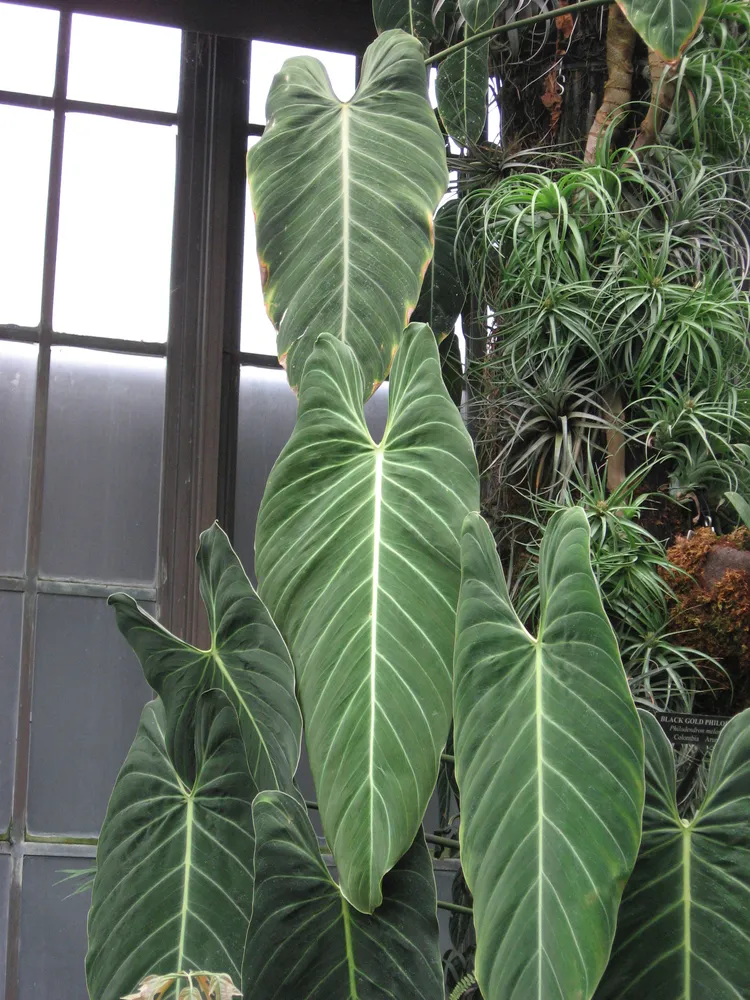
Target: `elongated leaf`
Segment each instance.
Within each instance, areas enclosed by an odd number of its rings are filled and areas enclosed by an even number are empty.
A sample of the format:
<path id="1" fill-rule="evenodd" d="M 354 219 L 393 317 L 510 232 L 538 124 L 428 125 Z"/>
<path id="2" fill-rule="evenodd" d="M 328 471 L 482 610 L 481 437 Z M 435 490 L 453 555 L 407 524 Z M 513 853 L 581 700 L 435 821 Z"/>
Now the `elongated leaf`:
<path id="1" fill-rule="evenodd" d="M 378 33 L 393 29 L 401 29 L 422 40 L 429 41 L 438 37 L 438 33 L 432 16 L 433 0 L 373 0 L 373 16 Z"/>
<path id="2" fill-rule="evenodd" d="M 147 680 L 161 697 L 166 707 L 168 752 L 183 780 L 191 783 L 194 773 L 193 732 L 198 699 L 203 692 L 214 687 L 225 691 L 240 717 L 249 763 L 258 787 L 290 789 L 299 758 L 301 735 L 301 715 L 295 696 L 294 670 L 289 653 L 271 617 L 253 589 L 224 531 L 216 524 L 202 534 L 197 559 L 200 572 L 200 587 L 210 626 L 212 648 L 202 651 L 173 636 L 126 594 L 113 594 L 108 601 L 115 607 L 118 626 L 140 660 Z"/>
<path id="3" fill-rule="evenodd" d="M 382 443 L 372 441 L 362 413 L 362 375 L 353 352 L 331 335 L 322 335 L 304 373 L 296 429 L 272 471 L 259 515 L 256 537 L 256 562 L 260 592 L 288 642 L 296 667 L 308 749 L 326 837 L 338 865 L 344 895 L 359 910 L 370 912 L 381 902 L 380 879 L 412 844 L 436 780 L 440 753 L 447 737 L 451 712 L 451 659 L 459 574 L 459 532 L 466 511 L 479 507 L 477 471 L 470 438 L 442 382 L 435 339 L 428 327 L 415 323 L 406 332 L 391 376 L 388 421 Z"/>
<path id="4" fill-rule="evenodd" d="M 461 405 L 465 380 L 458 338 L 455 333 L 451 333 L 440 342 L 439 350 L 444 383 L 452 400 L 457 406 Z"/>
<path id="5" fill-rule="evenodd" d="M 362 914 L 350 907 L 332 879 L 321 856 L 316 837 L 303 806 L 280 791 L 259 794 L 252 808 L 258 837 L 255 857 L 256 891 L 253 915 L 246 949 L 244 975 L 247 996 L 275 1000 L 437 1000 L 443 998 L 437 918 L 435 881 L 423 836 L 420 832 L 413 846 L 384 881 L 384 901 L 373 916 Z"/>
<path id="6" fill-rule="evenodd" d="M 477 31 L 492 27 L 493 22 L 501 7 L 505 4 L 506 0 L 458 0 L 459 9 L 471 29 Z"/>
<path id="7" fill-rule="evenodd" d="M 647 44 L 669 62 L 676 62 L 698 29 L 706 8 L 706 0 L 618 0 L 618 5 L 637 32 Z"/>
<path id="8" fill-rule="evenodd" d="M 668 740 L 653 715 L 640 712 L 646 741 L 647 792 L 641 851 L 623 898 L 612 957 L 596 1000 L 639 1000 L 648 996 L 665 1000 L 736 1000 L 750 996 L 750 727 L 750 709 L 728 722 L 713 749 L 705 798 L 692 823 L 681 820 L 676 804 L 674 755 Z"/>
<path id="9" fill-rule="evenodd" d="M 732 491 L 727 491 L 725 496 L 730 502 L 745 525 L 746 527 L 750 528 L 750 503 L 742 497 L 739 493 Z"/>
<path id="10" fill-rule="evenodd" d="M 207 970 L 228 975 L 239 984 L 243 951 L 252 908 L 253 878 L 252 801 L 257 789 L 250 775 L 236 713 L 223 693 L 214 690 L 200 697 L 195 720 L 196 777 L 191 789 L 180 777 L 166 751 L 164 708 L 158 699 L 145 707 L 136 738 L 116 782 L 98 844 L 97 865 L 89 923 L 89 947 L 86 963 L 88 989 L 91 1000 L 115 1000 L 132 991 L 148 974 L 165 975 L 182 970 Z M 188 982 L 179 979 L 164 997 L 175 997 Z"/>
<path id="11" fill-rule="evenodd" d="M 455 245 L 457 233 L 458 209 L 458 200 L 454 199 L 442 205 L 435 215 L 435 250 L 433 258 L 427 270 L 418 302 L 413 314 L 413 321 L 427 323 L 440 341 L 453 331 L 466 299 L 465 285 L 459 272 Z"/>
<path id="12" fill-rule="evenodd" d="M 248 166 L 267 312 L 278 331 L 278 353 L 293 388 L 298 386 L 303 367 L 321 331 L 335 335 L 353 350 L 363 371 L 365 399 L 382 383 L 414 306 L 433 247 L 432 217 L 448 180 L 443 140 L 428 101 L 424 54 L 418 40 L 400 31 L 386 31 L 366 50 L 359 89 L 349 103 L 341 103 L 333 93 L 323 65 L 308 56 L 290 59 L 275 78 L 268 99 L 269 124 L 262 139 L 249 151 Z"/>
<path id="13" fill-rule="evenodd" d="M 461 146 L 466 147 L 475 144 L 483 134 L 487 113 L 489 40 L 485 39 L 468 46 L 445 58 L 439 65 L 436 82 L 436 91 L 439 114 L 446 132 Z M 463 38 L 468 39 L 473 33 L 471 28 L 466 24 Z"/>
<path id="14" fill-rule="evenodd" d="M 540 557 L 541 611 L 537 638 L 525 629 L 512 607 L 491 532 L 480 516 L 470 515 L 465 521 L 462 543 L 462 581 L 458 612 L 454 684 L 456 773 L 462 800 L 461 855 L 465 877 L 474 897 L 474 916 L 477 935 L 476 973 L 485 1000 L 566 1000 L 591 998 L 609 957 L 621 893 L 637 856 L 644 791 L 642 735 L 617 648 L 590 565 L 588 524 L 583 510 L 576 507 L 553 516 L 545 532 Z"/>

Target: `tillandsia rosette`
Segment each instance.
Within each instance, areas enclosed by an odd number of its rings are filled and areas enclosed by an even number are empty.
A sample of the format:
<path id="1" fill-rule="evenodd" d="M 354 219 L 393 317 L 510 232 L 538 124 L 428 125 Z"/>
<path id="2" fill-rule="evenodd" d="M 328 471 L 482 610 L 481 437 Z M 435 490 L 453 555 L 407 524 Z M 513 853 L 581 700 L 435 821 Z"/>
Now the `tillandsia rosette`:
<path id="1" fill-rule="evenodd" d="M 121 1000 L 163 1000 L 171 988 L 181 980 L 187 980 L 188 985 L 179 991 L 178 1000 L 229 1000 L 242 995 L 233 982 L 230 976 L 224 973 L 190 971 L 190 972 L 179 971 L 165 975 L 149 975 L 141 981 L 135 992 L 123 996 Z"/>

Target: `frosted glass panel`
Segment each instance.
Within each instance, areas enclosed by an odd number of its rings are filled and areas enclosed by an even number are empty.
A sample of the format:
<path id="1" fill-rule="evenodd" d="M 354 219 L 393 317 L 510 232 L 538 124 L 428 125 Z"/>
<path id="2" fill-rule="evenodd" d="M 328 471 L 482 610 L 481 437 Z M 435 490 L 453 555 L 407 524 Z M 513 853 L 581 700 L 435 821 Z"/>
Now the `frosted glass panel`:
<path id="1" fill-rule="evenodd" d="M 284 371 L 242 367 L 240 374 L 240 383 L 234 545 L 249 575 L 254 573 L 254 539 L 257 514 L 267 478 L 275 461 L 291 433 L 296 419 L 297 402 L 294 393 L 289 388 Z"/>
<path id="2" fill-rule="evenodd" d="M 0 323 L 36 327 L 40 319 L 44 247 L 52 123 L 52 112 L 0 105 L 0 140 L 2 151 L 0 158 Z"/>
<path id="3" fill-rule="evenodd" d="M 345 101 L 351 97 L 355 89 L 356 75 L 356 61 L 355 56 L 347 54 L 261 41 L 253 41 L 251 45 L 249 119 L 253 123 L 262 124 L 266 123 L 265 108 L 266 99 L 274 76 L 281 68 L 286 59 L 296 56 L 307 55 L 314 56 L 323 63 L 329 75 L 334 92 L 340 100 Z"/>
<path id="4" fill-rule="evenodd" d="M 59 19 L 58 12 L 0 2 L 0 89 L 49 96 L 53 93 L 56 66 L 57 39 Z"/>
<path id="5" fill-rule="evenodd" d="M 0 511 L 2 515 L 2 529 L 0 533 L 0 575 L 23 575 L 25 562 L 26 535 L 37 360 L 37 346 L 0 341 Z"/>
<path id="6" fill-rule="evenodd" d="M 67 94 L 71 99 L 173 112 L 177 110 L 181 51 L 181 32 L 177 29 L 108 18 L 77 14 L 73 16 Z"/>
<path id="7" fill-rule="evenodd" d="M 18 702 L 22 613 L 22 594 L 0 592 L 0 834 L 8 828 L 11 812 Z"/>
<path id="8" fill-rule="evenodd" d="M 85 984 L 86 920 L 91 898 L 89 890 L 72 896 L 75 885 L 70 882 L 59 883 L 65 876 L 62 870 L 83 869 L 93 866 L 94 860 L 53 857 L 28 857 L 24 860 L 22 899 L 19 1000 L 39 1000 L 43 998 L 58 1000 L 86 1000 L 88 995 Z"/>
<path id="9" fill-rule="evenodd" d="M 141 711 L 151 694 L 138 662 L 116 626 L 114 611 L 101 599 L 40 594 L 38 601 L 36 656 L 32 710 L 33 714 L 30 767 L 29 827 L 34 833 L 79 836 L 97 836 L 117 773 L 134 738 Z M 153 615 L 153 606 L 145 605 Z"/>
<path id="10" fill-rule="evenodd" d="M 55 347 L 52 351 L 40 562 L 43 577 L 153 584 L 155 575 L 164 406 L 166 360 L 118 355 L 82 349 Z"/>
<path id="11" fill-rule="evenodd" d="M 276 355 L 276 330 L 266 314 L 262 291 L 259 264 L 256 251 L 255 228 L 249 186 L 246 190 L 245 219 L 245 236 L 243 260 L 243 280 L 241 326 L 241 351 L 270 355 Z M 248 141 L 248 149 L 258 141 L 260 137 L 251 137 Z"/>
<path id="12" fill-rule="evenodd" d="M 67 117 L 62 180 L 60 226 L 54 309 L 54 328 L 62 332 L 147 341 L 167 340 L 174 189 L 176 128 L 72 113 Z"/>
<path id="13" fill-rule="evenodd" d="M 268 476 L 278 456 L 292 432 L 296 418 L 297 400 L 287 383 L 285 372 L 278 370 L 264 370 L 248 366 L 241 369 L 240 380 L 234 545 L 249 574 L 253 574 L 255 525 L 258 511 Z M 369 429 L 375 440 L 381 440 L 387 417 L 388 386 L 384 384 L 366 404 L 365 411 Z"/>

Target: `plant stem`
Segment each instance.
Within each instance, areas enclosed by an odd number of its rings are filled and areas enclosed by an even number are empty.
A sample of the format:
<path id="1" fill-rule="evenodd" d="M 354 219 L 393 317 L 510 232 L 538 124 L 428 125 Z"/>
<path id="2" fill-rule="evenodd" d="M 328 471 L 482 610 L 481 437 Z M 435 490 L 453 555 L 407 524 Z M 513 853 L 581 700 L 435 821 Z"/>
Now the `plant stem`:
<path id="1" fill-rule="evenodd" d="M 441 761 L 452 763 L 456 762 L 455 761 L 455 756 L 450 754 L 443 753 L 441 756 Z"/>
<path id="2" fill-rule="evenodd" d="M 434 64 L 476 42 L 497 35 L 505 34 L 513 30 L 529 26 L 569 14 L 573 14 L 579 11 L 609 4 L 611 0 L 581 0 L 575 3 L 523 19 L 481 31 L 424 60 L 427 66 Z"/>
<path id="3" fill-rule="evenodd" d="M 310 800 L 305 800 L 305 804 L 308 809 L 319 810 L 319 806 L 317 802 Z"/>
<path id="4" fill-rule="evenodd" d="M 472 908 L 446 901 L 438 900 L 437 903 L 437 908 L 448 910 L 453 912 L 462 913 L 470 915 L 474 915 Z"/>
<path id="5" fill-rule="evenodd" d="M 459 841 L 456 839 L 426 834 L 425 835 L 425 839 L 427 843 L 457 849 L 459 849 L 460 845 Z"/>

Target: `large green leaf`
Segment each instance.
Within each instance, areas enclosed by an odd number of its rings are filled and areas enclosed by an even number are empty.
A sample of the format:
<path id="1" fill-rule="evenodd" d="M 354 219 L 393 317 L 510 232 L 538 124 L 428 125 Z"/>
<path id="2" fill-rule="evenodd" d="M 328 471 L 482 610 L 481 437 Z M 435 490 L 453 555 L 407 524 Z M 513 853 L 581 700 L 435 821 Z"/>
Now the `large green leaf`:
<path id="1" fill-rule="evenodd" d="M 706 0 L 618 0 L 618 5 L 637 32 L 649 47 L 660 53 L 667 62 L 676 62 L 698 29 L 706 8 Z"/>
<path id="2" fill-rule="evenodd" d="M 507 0 L 458 0 L 458 6 L 469 27 L 475 31 L 486 29 L 491 27 L 498 12 Z"/>
<path id="3" fill-rule="evenodd" d="M 89 994 L 92 1000 L 114 1000 L 132 991 L 145 976 L 201 969 L 229 975 L 239 985 L 244 945 L 252 909 L 253 867 L 252 801 L 257 790 L 249 771 L 237 716 L 223 692 L 213 691 L 200 697 L 195 718 L 196 776 L 191 788 L 183 782 L 166 752 L 165 711 L 158 699 L 145 707 L 136 738 L 115 784 L 98 845 L 86 967 Z M 174 997 L 188 983 L 183 978 L 165 996 Z"/>
<path id="4" fill-rule="evenodd" d="M 459 271 L 456 252 L 456 245 L 459 201 L 452 199 L 439 208 L 435 216 L 435 250 L 433 258 L 426 272 L 419 299 L 413 314 L 413 321 L 428 323 L 437 338 L 441 340 L 453 331 L 466 299 L 465 284 Z"/>
<path id="5" fill-rule="evenodd" d="M 294 670 L 288 650 L 268 612 L 253 589 L 224 531 L 216 524 L 202 534 L 197 559 L 200 572 L 200 587 L 210 626 L 211 648 L 200 650 L 172 635 L 125 594 L 113 594 L 109 600 L 116 612 L 118 626 L 140 660 L 146 678 L 165 703 L 167 722 L 167 747 L 181 777 L 189 783 L 194 775 L 193 729 L 198 700 L 202 692 L 215 687 L 225 691 L 239 715 L 251 770 L 259 788 L 292 789 L 292 780 L 299 758 L 301 735 L 301 715 L 295 696 Z"/>
<path id="6" fill-rule="evenodd" d="M 438 69 L 436 84 L 438 110 L 446 132 L 462 147 L 474 145 L 482 136 L 487 114 L 489 39 L 484 39 L 467 46 L 442 60 Z M 467 23 L 464 29 L 464 40 L 468 40 L 474 33 Z"/>
<path id="7" fill-rule="evenodd" d="M 290 647 L 297 672 L 308 750 L 326 836 L 339 868 L 344 896 L 360 910 L 370 912 L 381 902 L 380 879 L 412 844 L 436 780 L 440 753 L 447 737 L 451 713 L 451 662 L 459 573 L 459 533 L 465 513 L 479 505 L 477 469 L 470 438 L 442 382 L 436 340 L 428 327 L 414 323 L 405 333 L 390 381 L 389 418 L 382 442 L 371 439 L 363 414 L 361 371 L 352 350 L 330 335 L 322 334 L 302 378 L 297 426 L 271 474 L 259 514 L 256 538 L 256 564 L 261 594 Z"/>
<path id="8" fill-rule="evenodd" d="M 474 917 L 477 935 L 476 973 L 485 1000 L 589 1000 L 609 958 L 621 893 L 637 856 L 644 791 L 642 735 L 613 632 L 604 611 L 590 563 L 588 522 L 581 507 L 555 514 L 546 528 L 540 555 L 541 617 L 536 638 L 526 630 L 513 609 L 491 532 L 478 514 L 466 518 L 462 541 L 462 581 L 458 612 L 454 680 L 456 774 L 461 795 L 461 857 L 466 880 L 474 896 Z"/>
<path id="9" fill-rule="evenodd" d="M 408 852 L 383 881 L 384 901 L 374 915 L 364 915 L 350 907 L 333 881 L 320 854 L 315 834 L 303 806 L 283 792 L 261 792 L 252 806 L 258 841 L 255 856 L 256 887 L 253 914 L 245 955 L 244 976 L 246 1000 L 372 1000 L 439 1000 L 443 997 L 434 878 L 430 858 L 421 832 Z"/>
<path id="10" fill-rule="evenodd" d="M 433 0 L 373 0 L 373 17 L 378 33 L 393 29 L 401 29 L 425 41 L 429 41 L 439 36 L 432 16 L 433 6 Z"/>
<path id="11" fill-rule="evenodd" d="M 298 387 L 303 367 L 320 332 L 330 332 L 352 348 L 363 371 L 365 399 L 383 381 L 417 298 L 433 245 L 432 216 L 448 182 L 444 143 L 428 101 L 423 49 L 414 37 L 397 30 L 385 32 L 366 50 L 359 87 L 350 102 L 342 103 L 334 95 L 324 68 L 317 60 L 302 56 L 287 61 L 272 85 L 267 104 L 269 123 L 262 139 L 249 151 L 248 168 L 267 311 L 278 332 L 278 353 L 293 387 Z"/>
<path id="12" fill-rule="evenodd" d="M 623 898 L 612 957 L 597 995 L 598 1000 L 739 1000 L 750 996 L 750 709 L 728 722 L 712 753 L 705 799 L 690 824 L 679 817 L 676 801 L 674 756 L 668 740 L 653 715 L 641 711 L 646 744 L 647 792 L 641 851 Z"/>

